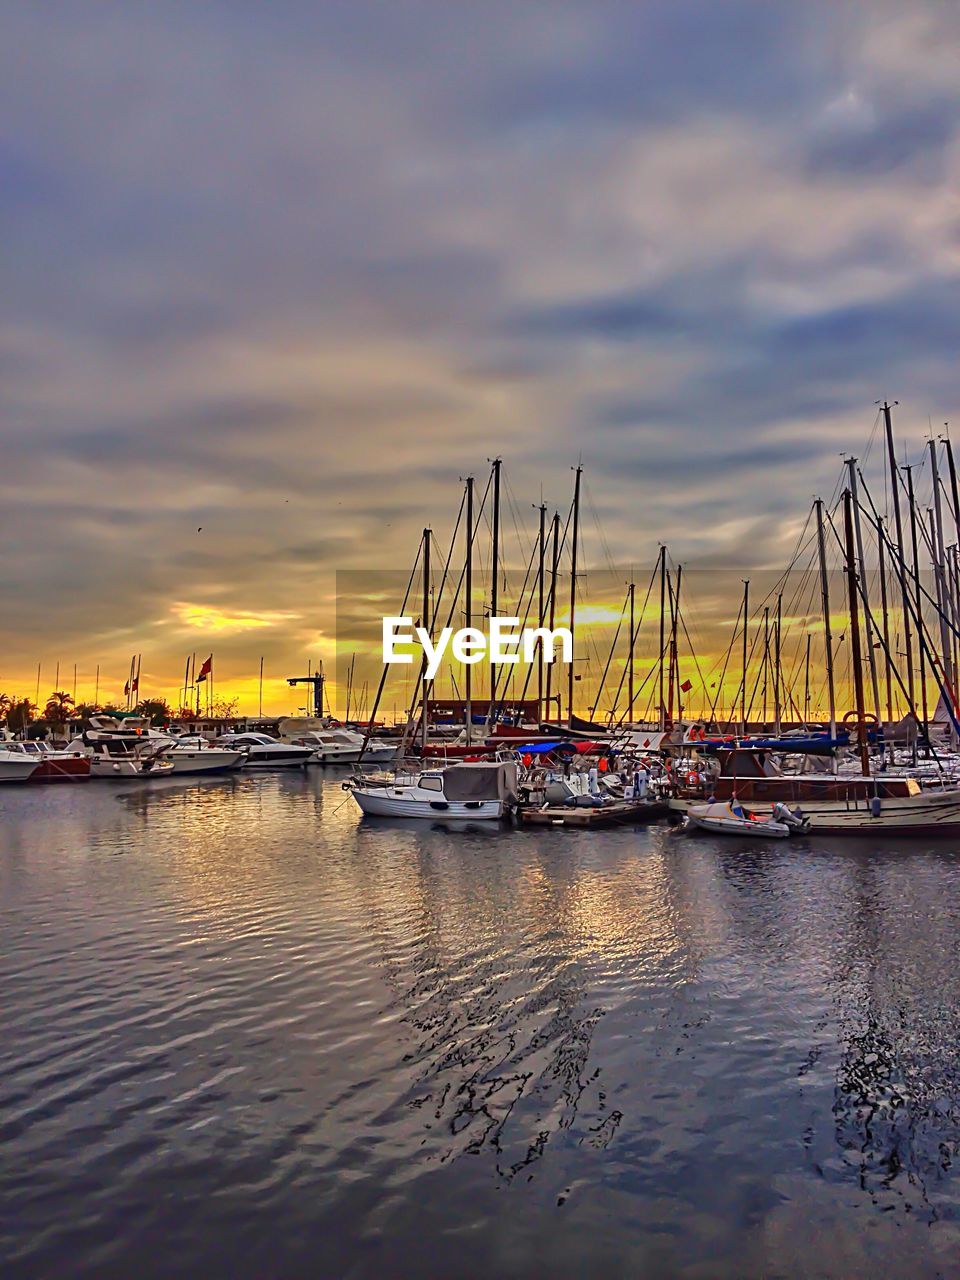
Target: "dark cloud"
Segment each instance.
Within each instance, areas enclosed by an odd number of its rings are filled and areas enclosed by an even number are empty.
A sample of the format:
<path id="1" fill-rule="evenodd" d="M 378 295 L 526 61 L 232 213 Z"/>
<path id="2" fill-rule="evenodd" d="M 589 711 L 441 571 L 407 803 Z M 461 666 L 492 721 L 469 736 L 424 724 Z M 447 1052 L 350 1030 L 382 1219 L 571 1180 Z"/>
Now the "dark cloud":
<path id="1" fill-rule="evenodd" d="M 677 555 L 712 563 L 785 554 L 814 489 L 831 490 L 841 447 L 859 450 L 883 393 L 901 399 L 900 428 L 914 437 L 956 412 L 958 229 L 954 195 L 960 158 L 960 97 L 955 74 L 960 21 L 943 6 L 667 2 L 556 3 L 273 5 L 219 2 L 202 6 L 22 6 L 6 16 L 0 99 L 0 371 L 0 487 L 6 526 L 0 590 L 18 604 L 7 664 L 24 672 L 51 646 L 114 656 L 149 632 L 159 677 L 202 632 L 172 612 L 177 603 L 270 614 L 261 631 L 221 633 L 238 664 L 269 640 L 281 660 L 299 665 L 331 626 L 336 568 L 398 567 L 409 559 L 425 520 L 448 537 L 463 476 L 502 454 L 521 521 L 540 498 L 567 509 L 571 464 L 582 453 L 608 539 L 634 556 L 668 538 Z M 603 555 L 592 521 L 585 528 L 590 555 Z"/>

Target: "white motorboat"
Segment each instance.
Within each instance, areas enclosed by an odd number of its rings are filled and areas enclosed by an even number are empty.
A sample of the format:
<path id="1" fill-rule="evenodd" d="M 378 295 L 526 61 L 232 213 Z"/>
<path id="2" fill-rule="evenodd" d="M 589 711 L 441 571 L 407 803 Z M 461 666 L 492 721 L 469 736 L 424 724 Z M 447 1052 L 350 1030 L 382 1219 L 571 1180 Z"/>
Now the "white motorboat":
<path id="1" fill-rule="evenodd" d="M 248 733 L 228 733 L 215 740 L 218 748 L 241 751 L 243 758 L 243 768 L 264 769 L 302 767 L 309 762 L 314 753 L 312 748 L 279 741 L 265 734 L 252 732 Z"/>
<path id="2" fill-rule="evenodd" d="M 737 800 L 687 806 L 687 819 L 693 827 L 716 833 L 752 837 L 781 839 L 805 830 L 807 822 L 793 814 L 782 804 L 776 804 L 769 813 L 762 813 L 744 808 Z"/>
<path id="3" fill-rule="evenodd" d="M 0 782 L 6 783 L 21 782 L 26 782 L 39 767 L 41 761 L 23 753 L 5 748 L 0 745 Z"/>
<path id="4" fill-rule="evenodd" d="M 245 758 L 243 750 L 238 747 L 225 747 L 211 744 L 199 736 L 171 737 L 152 730 L 150 740 L 162 748 L 162 758 L 170 762 L 172 766 L 171 772 L 176 775 L 198 775 L 240 770 Z"/>
<path id="5" fill-rule="evenodd" d="M 90 776 L 95 779 L 124 780 L 164 776 L 172 772 L 173 767 L 170 761 L 164 758 L 164 746 L 151 738 L 145 728 L 146 721 L 139 717 L 124 718 L 101 715 L 90 717 L 89 727 L 66 746 L 68 752 L 81 751 L 90 758 Z"/>
<path id="6" fill-rule="evenodd" d="M 406 775 L 362 775 L 344 783 L 365 815 L 403 818 L 493 820 L 502 819 L 517 800 L 517 765 L 512 762 L 474 763 L 470 762 Z"/>
<path id="7" fill-rule="evenodd" d="M 309 746 L 314 753 L 310 763 L 327 765 L 338 764 L 355 764 L 362 759 L 362 763 L 389 763 L 395 759 L 398 743 L 370 737 L 364 749 L 364 734 L 344 726 L 332 723 L 326 723 L 316 718 L 291 718 L 280 721 L 279 729 L 281 740 L 299 746 Z"/>

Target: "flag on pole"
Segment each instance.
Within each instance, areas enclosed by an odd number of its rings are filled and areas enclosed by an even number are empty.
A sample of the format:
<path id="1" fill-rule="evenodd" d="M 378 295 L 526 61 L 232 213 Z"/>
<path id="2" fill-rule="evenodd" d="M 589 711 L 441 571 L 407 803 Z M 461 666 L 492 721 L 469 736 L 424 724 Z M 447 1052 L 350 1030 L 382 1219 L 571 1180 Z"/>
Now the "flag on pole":
<path id="1" fill-rule="evenodd" d="M 688 679 L 683 682 L 680 686 L 681 692 L 689 692 L 692 688 L 692 682 Z"/>
<path id="2" fill-rule="evenodd" d="M 196 684 L 205 681 L 208 675 L 212 674 L 212 653 L 202 664 L 201 668 L 196 678 Z"/>
<path id="3" fill-rule="evenodd" d="M 129 698 L 130 690 L 130 683 L 128 679 L 124 686 L 124 696 Z"/>

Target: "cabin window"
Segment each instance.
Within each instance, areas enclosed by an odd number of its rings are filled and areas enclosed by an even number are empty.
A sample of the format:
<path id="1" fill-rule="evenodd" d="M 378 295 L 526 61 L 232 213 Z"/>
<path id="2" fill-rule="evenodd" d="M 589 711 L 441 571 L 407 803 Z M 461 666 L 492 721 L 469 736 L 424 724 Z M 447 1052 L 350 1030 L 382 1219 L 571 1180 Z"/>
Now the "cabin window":
<path id="1" fill-rule="evenodd" d="M 442 783 L 441 779 L 433 777 L 426 777 L 421 779 L 420 784 L 421 788 L 427 790 L 442 792 Z"/>

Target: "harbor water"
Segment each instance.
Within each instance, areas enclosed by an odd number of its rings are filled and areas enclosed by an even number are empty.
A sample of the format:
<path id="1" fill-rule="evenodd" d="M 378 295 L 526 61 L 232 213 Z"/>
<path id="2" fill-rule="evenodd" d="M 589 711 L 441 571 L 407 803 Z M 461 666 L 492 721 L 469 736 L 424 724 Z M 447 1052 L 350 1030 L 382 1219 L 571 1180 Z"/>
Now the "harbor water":
<path id="1" fill-rule="evenodd" d="M 954 1276 L 960 1263 L 960 856 L 948 843 L 874 847 L 864 841 L 755 841 L 678 835 L 663 827 L 595 832 L 361 820 L 337 773 L 318 770 L 192 781 L 7 788 L 0 793 L 0 1269 L 4 1277 L 533 1276 Z"/>

